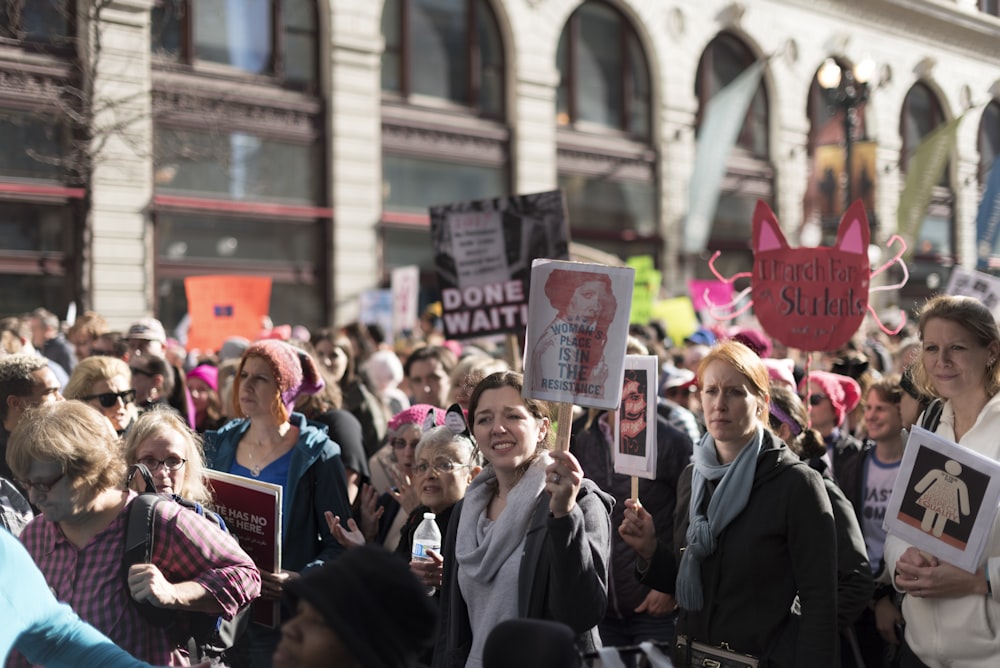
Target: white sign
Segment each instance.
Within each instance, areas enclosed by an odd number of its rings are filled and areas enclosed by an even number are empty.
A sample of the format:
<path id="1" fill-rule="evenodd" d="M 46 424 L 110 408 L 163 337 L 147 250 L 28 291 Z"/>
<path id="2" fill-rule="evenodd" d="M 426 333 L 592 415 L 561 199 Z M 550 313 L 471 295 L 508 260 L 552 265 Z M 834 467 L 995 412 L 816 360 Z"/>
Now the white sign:
<path id="1" fill-rule="evenodd" d="M 658 358 L 651 355 L 626 355 L 624 361 L 624 376 L 621 403 L 615 414 L 614 442 L 617 446 L 615 450 L 614 467 L 617 474 L 655 479 L 657 463 L 657 433 L 656 424 Z"/>

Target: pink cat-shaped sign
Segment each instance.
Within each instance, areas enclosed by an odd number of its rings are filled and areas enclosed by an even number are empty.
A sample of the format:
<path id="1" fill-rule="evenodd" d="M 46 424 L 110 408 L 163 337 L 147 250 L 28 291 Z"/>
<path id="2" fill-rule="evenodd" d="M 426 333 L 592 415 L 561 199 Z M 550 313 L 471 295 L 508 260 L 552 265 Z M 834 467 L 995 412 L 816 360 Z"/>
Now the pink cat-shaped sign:
<path id="1" fill-rule="evenodd" d="M 840 222 L 836 244 L 831 247 L 789 247 L 774 213 L 764 202 L 758 200 L 753 219 L 752 243 L 754 252 L 753 271 L 725 279 L 715 274 L 728 283 L 742 276 L 750 276 L 754 310 L 757 319 L 768 335 L 788 346 L 806 351 L 833 351 L 844 345 L 860 327 L 867 311 L 871 311 L 868 298 L 871 278 L 898 261 L 905 249 L 905 244 L 896 236 L 889 243 L 898 239 L 904 247 L 895 257 L 875 272 L 871 273 L 868 255 L 870 231 L 862 200 L 857 200 L 850 206 Z M 749 304 L 727 316 L 714 315 L 723 319 L 734 317 L 748 308 Z M 906 280 L 906 270 L 903 264 L 904 279 L 899 285 L 885 286 L 877 290 L 899 288 Z M 714 273 L 715 253 L 710 263 Z"/>

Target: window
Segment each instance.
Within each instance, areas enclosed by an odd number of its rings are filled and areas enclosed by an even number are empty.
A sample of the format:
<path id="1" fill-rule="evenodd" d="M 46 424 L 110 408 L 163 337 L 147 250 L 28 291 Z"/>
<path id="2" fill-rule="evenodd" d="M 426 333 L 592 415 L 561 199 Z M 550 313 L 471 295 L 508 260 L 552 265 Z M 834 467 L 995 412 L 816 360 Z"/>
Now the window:
<path id="1" fill-rule="evenodd" d="M 984 111 L 979 131 L 978 145 L 979 155 L 978 181 L 981 187 L 985 187 L 990 171 L 995 165 L 997 159 L 1000 154 L 1000 102 L 995 100 L 988 104 Z"/>
<path id="2" fill-rule="evenodd" d="M 251 75 L 270 76 L 291 88 L 311 90 L 316 88 L 318 80 L 317 37 L 318 16 L 315 0 L 155 0 L 152 12 L 151 45 L 154 54 L 165 61 L 173 61 L 190 66 L 217 64 Z"/>
<path id="3" fill-rule="evenodd" d="M 991 15 L 1000 17 L 1000 0 L 979 0 L 979 9 L 983 12 Z"/>
<path id="4" fill-rule="evenodd" d="M 953 194 L 950 188 L 950 166 L 945 169 L 939 182 L 933 189 L 929 206 L 916 237 L 914 256 L 919 260 L 949 264 L 955 261 L 955 239 L 953 205 Z M 904 99 L 900 125 L 902 144 L 900 164 L 903 173 L 907 171 L 914 154 L 922 141 L 946 120 L 938 99 L 928 86 L 918 82 L 912 86 Z"/>
<path id="5" fill-rule="evenodd" d="M 560 80 L 557 95 L 557 121 L 560 125 L 583 129 L 595 127 L 622 131 L 643 141 L 650 138 L 651 97 L 648 67 L 643 50 L 634 31 L 620 13 L 601 2 L 584 3 L 571 17 L 558 43 L 557 58 Z"/>
<path id="6" fill-rule="evenodd" d="M 699 104 L 697 123 L 700 128 L 706 105 L 715 94 L 729 84 L 748 67 L 756 61 L 756 57 L 745 44 L 734 36 L 723 32 L 709 44 L 700 61 L 695 86 Z M 769 158 L 768 102 L 766 92 L 762 82 L 749 107 L 746 119 L 736 142 L 736 147 L 756 159 L 765 160 Z"/>
<path id="7" fill-rule="evenodd" d="M 504 71 L 503 48 L 496 20 L 487 0 L 386 0 L 382 17 L 382 32 L 386 43 L 382 61 L 382 90 L 388 93 L 396 94 L 412 103 L 418 103 L 421 97 L 436 99 L 471 108 L 483 117 L 501 119 L 504 115 Z"/>
<path id="8" fill-rule="evenodd" d="M 72 4 L 64 0 L 0 0 L 0 9 L 5 15 L 0 18 L 0 44 L 5 39 L 32 44 L 56 47 L 67 47 L 69 43 L 72 13 Z"/>

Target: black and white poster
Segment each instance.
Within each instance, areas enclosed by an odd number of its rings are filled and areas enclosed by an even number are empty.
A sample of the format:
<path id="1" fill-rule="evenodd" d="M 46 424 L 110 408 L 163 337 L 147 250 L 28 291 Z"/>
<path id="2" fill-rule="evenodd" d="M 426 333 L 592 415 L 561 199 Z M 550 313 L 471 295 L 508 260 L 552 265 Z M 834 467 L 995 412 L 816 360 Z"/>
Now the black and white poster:
<path id="1" fill-rule="evenodd" d="M 443 318 L 447 337 L 457 339 L 473 338 L 501 333 L 522 331 L 527 323 L 527 307 L 532 260 L 536 258 L 568 259 L 568 230 L 563 193 L 557 190 L 548 192 L 443 205 L 430 208 L 431 233 L 442 296 Z"/>

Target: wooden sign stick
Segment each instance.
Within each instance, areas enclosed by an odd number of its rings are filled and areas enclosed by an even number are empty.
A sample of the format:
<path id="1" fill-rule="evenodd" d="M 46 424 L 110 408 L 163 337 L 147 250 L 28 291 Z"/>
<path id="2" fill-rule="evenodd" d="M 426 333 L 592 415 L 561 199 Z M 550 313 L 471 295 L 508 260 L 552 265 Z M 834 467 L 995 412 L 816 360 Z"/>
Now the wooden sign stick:
<path id="1" fill-rule="evenodd" d="M 559 405 L 557 421 L 558 425 L 558 429 L 556 447 L 556 451 L 568 452 L 571 432 L 573 404 L 571 403 L 562 402 L 557 405 Z"/>

